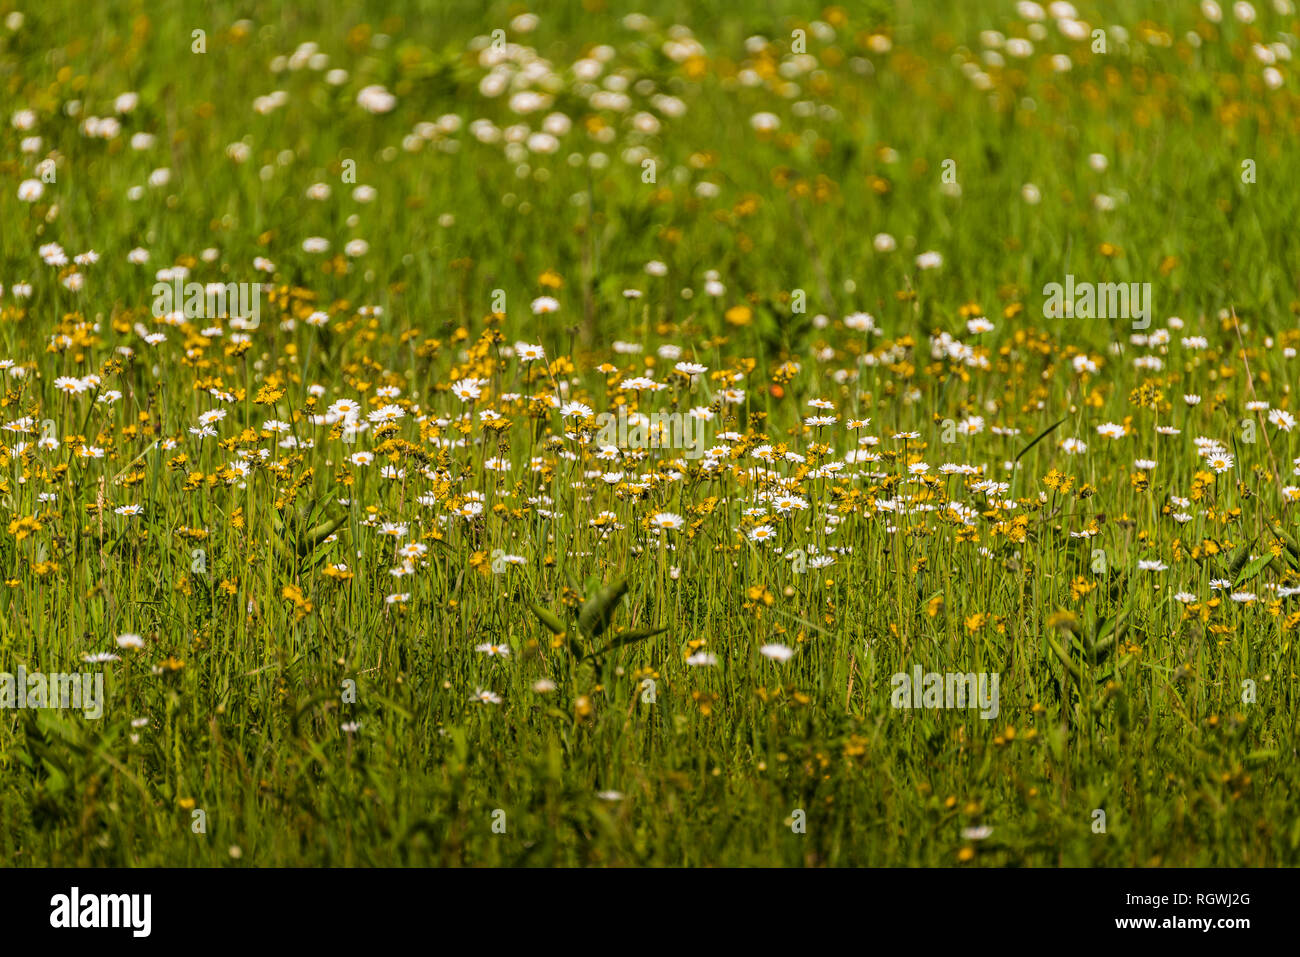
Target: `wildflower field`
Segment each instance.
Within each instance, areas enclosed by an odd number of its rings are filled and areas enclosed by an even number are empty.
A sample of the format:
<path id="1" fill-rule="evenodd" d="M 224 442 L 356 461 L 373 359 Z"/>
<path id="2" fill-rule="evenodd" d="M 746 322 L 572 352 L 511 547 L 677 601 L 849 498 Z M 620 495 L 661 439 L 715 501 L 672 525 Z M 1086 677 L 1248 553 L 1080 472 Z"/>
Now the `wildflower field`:
<path id="1" fill-rule="evenodd" d="M 301 3 L 0 1 L 0 863 L 15 866 L 515 865 L 1272 866 L 1300 864 L 1297 649 L 1300 626 L 1300 439 L 1296 435 L 1300 278 L 1300 17 L 1292 1 L 1090 3 L 730 0 Z"/>

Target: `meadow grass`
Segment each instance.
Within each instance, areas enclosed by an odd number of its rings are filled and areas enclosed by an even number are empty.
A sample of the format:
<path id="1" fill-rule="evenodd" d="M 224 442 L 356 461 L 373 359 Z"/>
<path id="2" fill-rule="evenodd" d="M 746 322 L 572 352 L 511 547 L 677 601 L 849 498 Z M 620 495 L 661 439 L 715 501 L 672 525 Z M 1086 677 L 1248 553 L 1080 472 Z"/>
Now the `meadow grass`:
<path id="1" fill-rule="evenodd" d="M 1300 21 L 1286 1 L 1237 10 L 1147 0 L 1044 11 L 1008 3 L 550 3 L 531 9 L 505 3 L 42 3 L 21 11 L 0 0 L 0 506 L 0 672 L 103 672 L 104 716 L 29 707 L 0 713 L 0 862 L 12 865 L 507 865 L 1278 866 L 1300 861 L 1296 752 L 1300 449 L 1295 435 L 1300 105 L 1290 62 Z M 972 708 L 898 708 L 894 676 L 917 668 L 1000 677 L 996 718 Z M 707 454 L 669 447 L 599 448 L 598 415 L 617 409 L 699 416 Z M 1150 319 L 1047 314 L 1045 285 L 1150 283 Z M 156 282 L 263 283 L 258 322 L 157 306 Z"/>

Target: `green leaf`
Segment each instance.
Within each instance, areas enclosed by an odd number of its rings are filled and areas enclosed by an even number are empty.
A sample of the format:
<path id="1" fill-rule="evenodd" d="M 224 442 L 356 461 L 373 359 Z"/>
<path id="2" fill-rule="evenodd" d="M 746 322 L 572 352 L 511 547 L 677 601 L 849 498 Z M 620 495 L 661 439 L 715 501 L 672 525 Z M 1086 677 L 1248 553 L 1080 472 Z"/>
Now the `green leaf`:
<path id="1" fill-rule="evenodd" d="M 652 628 L 619 634 L 603 648 L 589 656 L 593 658 L 603 655 L 612 650 L 635 643 L 665 632 L 668 628 Z"/>
<path id="2" fill-rule="evenodd" d="M 1067 415 L 1048 427 L 1028 443 L 1016 456 L 1014 460 L 1018 462 L 1021 458 L 1035 446 L 1061 425 L 1069 419 Z"/>
<path id="3" fill-rule="evenodd" d="M 1078 685 L 1082 685 L 1082 678 L 1078 667 L 1072 662 L 1070 657 L 1062 647 L 1054 638 L 1050 636 L 1044 636 L 1050 648 L 1065 667 L 1068 673 Z"/>
<path id="4" fill-rule="evenodd" d="M 532 612 L 551 633 L 556 635 L 563 634 L 566 630 L 564 625 L 560 618 L 548 610 L 535 603 L 530 603 L 529 607 Z"/>
<path id="5" fill-rule="evenodd" d="M 1248 562 L 1245 566 L 1236 582 L 1238 586 L 1252 579 L 1261 573 L 1273 560 L 1274 556 L 1271 551 L 1267 551 L 1262 555 Z"/>
<path id="6" fill-rule="evenodd" d="M 627 578 L 601 589 L 584 603 L 579 615 L 579 628 L 589 637 L 594 638 L 603 633 L 609 625 L 612 617 L 628 588 Z"/>
<path id="7" fill-rule="evenodd" d="M 1252 541 L 1241 546 L 1232 553 L 1225 561 L 1221 561 L 1221 566 L 1226 572 L 1225 577 L 1234 579 L 1248 559 L 1250 550 L 1254 543 L 1254 538 Z"/>
<path id="8" fill-rule="evenodd" d="M 305 533 L 299 543 L 299 553 L 304 553 L 308 550 L 318 545 L 335 532 L 347 521 L 349 517 L 345 514 L 320 524 Z"/>

